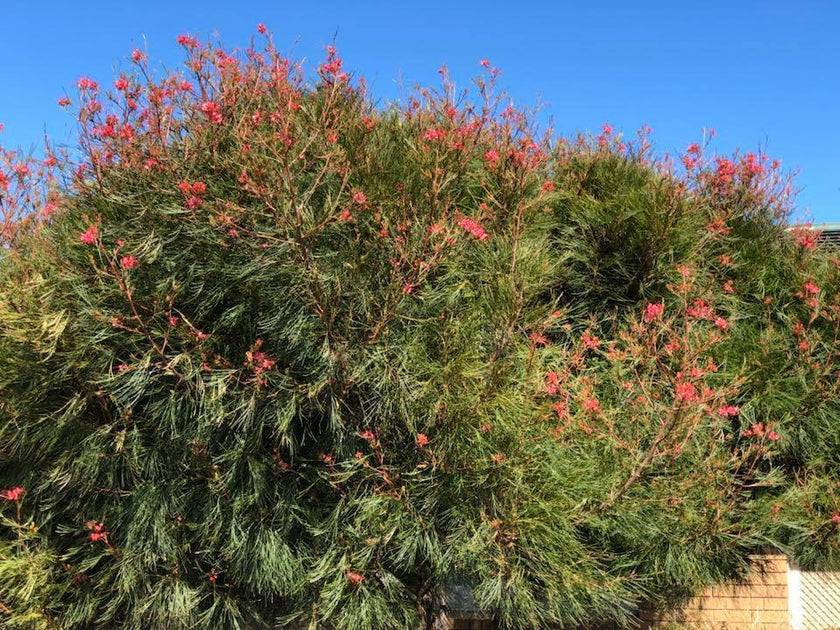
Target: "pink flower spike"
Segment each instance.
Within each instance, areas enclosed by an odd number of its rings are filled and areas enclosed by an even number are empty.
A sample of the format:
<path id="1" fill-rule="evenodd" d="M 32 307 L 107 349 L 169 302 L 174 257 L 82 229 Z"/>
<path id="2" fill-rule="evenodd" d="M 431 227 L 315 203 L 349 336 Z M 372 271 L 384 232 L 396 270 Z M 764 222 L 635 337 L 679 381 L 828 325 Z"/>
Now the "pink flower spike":
<path id="1" fill-rule="evenodd" d="M 471 218 L 465 217 L 458 220 L 458 225 L 477 239 L 482 241 L 487 240 L 489 236 L 483 226 L 479 222 Z"/>
<path id="2" fill-rule="evenodd" d="M 23 496 L 26 492 L 25 487 L 17 486 L 10 489 L 5 490 L 0 493 L 0 499 L 7 501 L 15 502 L 19 502 Z"/>
<path id="3" fill-rule="evenodd" d="M 652 322 L 660 318 L 664 311 L 664 303 L 648 303 L 646 307 L 644 317 L 644 321 L 648 323 Z"/>
<path id="4" fill-rule="evenodd" d="M 86 231 L 79 236 L 79 241 L 86 245 L 91 245 L 95 243 L 99 233 L 98 228 L 94 225 L 90 225 Z"/>

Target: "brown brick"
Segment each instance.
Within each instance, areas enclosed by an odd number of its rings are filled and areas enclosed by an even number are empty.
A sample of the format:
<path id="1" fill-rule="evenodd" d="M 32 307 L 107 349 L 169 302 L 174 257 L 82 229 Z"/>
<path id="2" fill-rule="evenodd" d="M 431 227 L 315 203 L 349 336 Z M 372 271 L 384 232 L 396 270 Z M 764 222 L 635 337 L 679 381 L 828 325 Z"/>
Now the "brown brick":
<path id="1" fill-rule="evenodd" d="M 715 611 L 714 614 L 713 621 L 717 622 L 736 623 L 752 623 L 756 621 L 756 613 L 746 610 L 729 610 L 725 611 Z"/>
<path id="2" fill-rule="evenodd" d="M 781 598 L 778 597 L 774 598 L 766 598 L 762 599 L 764 610 L 773 611 L 781 610 L 782 611 L 788 611 L 788 600 L 785 598 Z"/>
<path id="3" fill-rule="evenodd" d="M 702 611 L 692 610 L 674 610 L 666 613 L 661 619 L 663 621 L 681 623 L 690 623 L 697 622 L 712 621 L 712 612 L 706 613 Z"/>
<path id="4" fill-rule="evenodd" d="M 780 586 L 787 587 L 788 581 L 787 574 L 764 574 L 755 576 L 755 577 L 751 583 L 755 585 L 770 586 Z"/>
<path id="5" fill-rule="evenodd" d="M 772 623 L 787 623 L 789 620 L 789 614 L 787 610 L 766 610 L 762 612 L 761 621 L 763 624 Z"/>

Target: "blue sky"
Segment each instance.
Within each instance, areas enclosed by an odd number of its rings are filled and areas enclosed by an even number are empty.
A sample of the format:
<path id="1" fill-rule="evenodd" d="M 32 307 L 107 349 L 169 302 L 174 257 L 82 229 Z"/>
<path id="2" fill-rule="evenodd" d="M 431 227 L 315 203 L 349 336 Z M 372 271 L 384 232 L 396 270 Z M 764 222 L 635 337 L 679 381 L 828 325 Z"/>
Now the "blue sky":
<path id="1" fill-rule="evenodd" d="M 799 169 L 799 217 L 840 223 L 840 1 L 653 1 L 495 2 L 491 1 L 333 2 L 146 0 L 134 3 L 93 0 L 20 0 L 4 3 L 0 31 L 0 122 L 6 124 L 0 138 L 3 145 L 37 149 L 45 132 L 60 143 L 70 141 L 73 125 L 55 101 L 66 91 L 73 94 L 76 79 L 83 74 L 107 82 L 136 45 L 147 49 L 153 61 L 173 68 L 183 59 L 174 38 L 181 33 L 220 37 L 226 46 L 245 46 L 260 21 L 273 31 L 276 44 L 297 58 L 319 61 L 334 36 L 347 67 L 369 78 L 375 95 L 384 100 L 398 98 L 401 84 L 436 83 L 439 65 L 446 64 L 459 84 L 465 86 L 478 71 L 477 60 L 486 58 L 503 71 L 502 82 L 519 104 L 545 103 L 543 117 L 551 117 L 559 133 L 598 129 L 605 121 L 629 135 L 643 124 L 651 125 L 658 150 L 676 152 L 700 138 L 703 127 L 713 127 L 719 134 L 712 147 L 721 152 L 762 148 L 789 168 Z"/>

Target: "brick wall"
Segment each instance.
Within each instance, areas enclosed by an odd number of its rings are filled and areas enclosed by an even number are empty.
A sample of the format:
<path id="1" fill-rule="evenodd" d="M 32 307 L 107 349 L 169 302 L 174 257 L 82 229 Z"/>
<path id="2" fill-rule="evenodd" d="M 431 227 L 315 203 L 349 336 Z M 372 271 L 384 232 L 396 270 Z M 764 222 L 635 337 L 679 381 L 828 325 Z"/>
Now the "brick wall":
<path id="1" fill-rule="evenodd" d="M 717 586 L 708 589 L 700 596 L 686 602 L 679 609 L 668 611 L 649 611 L 641 613 L 646 628 L 656 628 L 675 623 L 700 629 L 741 630 L 784 630 L 789 628 L 788 593 L 788 562 L 784 556 L 754 556 L 755 571 L 746 582 L 734 585 Z"/>

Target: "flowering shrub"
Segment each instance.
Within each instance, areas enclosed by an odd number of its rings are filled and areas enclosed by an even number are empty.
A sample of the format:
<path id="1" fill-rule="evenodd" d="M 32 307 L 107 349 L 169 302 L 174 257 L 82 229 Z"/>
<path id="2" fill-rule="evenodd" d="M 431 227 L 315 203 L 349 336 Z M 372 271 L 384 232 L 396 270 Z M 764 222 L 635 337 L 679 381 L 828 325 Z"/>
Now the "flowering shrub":
<path id="1" fill-rule="evenodd" d="M 444 70 L 441 90 L 421 89 L 404 104 L 378 109 L 332 47 L 313 80 L 275 50 L 263 25 L 259 46 L 234 54 L 182 35 L 186 70 L 154 81 L 144 52 L 131 53 L 137 72 L 121 74 L 109 88 L 80 78 L 77 95 L 59 100 L 79 117 L 79 146 L 39 161 L 4 150 L 0 180 L 4 243 L 0 263 L 0 613 L 9 627 L 258 628 L 310 623 L 325 628 L 417 628 L 442 621 L 434 605 L 455 581 L 470 584 L 478 601 L 506 628 L 568 626 L 612 618 L 625 622 L 641 602 L 663 603 L 744 571 L 749 553 L 768 545 L 790 552 L 804 565 L 840 566 L 838 371 L 838 259 L 818 249 L 810 231 L 785 232 L 791 188 L 779 165 L 753 153 L 724 159 L 697 144 L 675 161 L 655 157 L 645 129 L 631 142 L 606 124 L 600 135 L 569 140 L 537 136 L 529 117 L 494 95 L 499 72 L 483 60 L 474 98 L 454 93 Z"/>

